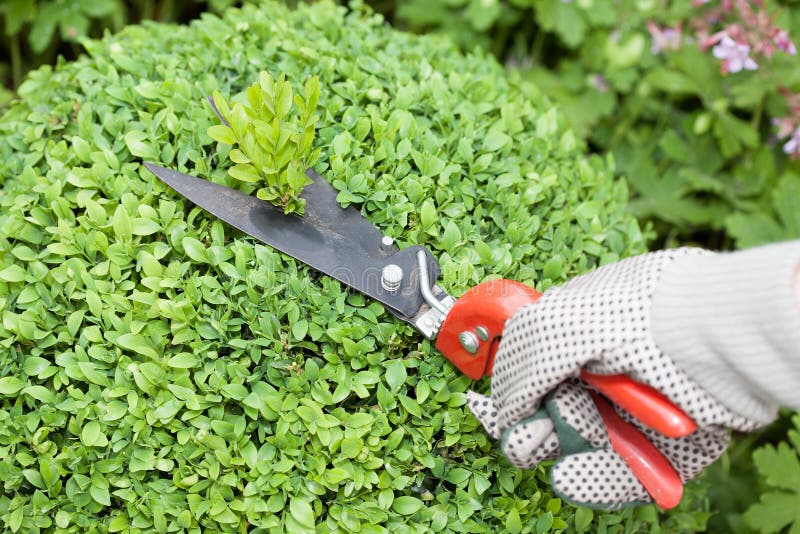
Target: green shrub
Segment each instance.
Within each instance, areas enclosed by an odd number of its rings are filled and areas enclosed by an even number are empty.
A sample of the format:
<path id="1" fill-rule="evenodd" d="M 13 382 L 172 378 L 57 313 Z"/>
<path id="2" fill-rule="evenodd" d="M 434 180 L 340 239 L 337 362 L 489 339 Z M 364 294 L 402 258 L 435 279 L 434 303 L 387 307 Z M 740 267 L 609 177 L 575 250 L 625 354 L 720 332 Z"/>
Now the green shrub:
<path id="1" fill-rule="evenodd" d="M 603 262 L 645 250 L 638 225 L 624 210 L 627 190 L 605 159 L 581 157 L 581 145 L 542 96 L 524 97 L 495 61 L 482 54 L 464 56 L 444 40 L 396 33 L 371 14 L 321 3 L 292 12 L 277 4 L 229 11 L 224 20 L 209 15 L 187 27 L 146 23 L 100 41 L 84 41 L 89 57 L 32 72 L 0 125 L 0 310 L 0 481 L 0 518 L 11 531 L 281 531 L 358 531 L 367 532 L 588 530 L 699 529 L 707 517 L 701 486 L 692 486 L 680 510 L 661 517 L 652 506 L 607 515 L 568 507 L 551 494 L 543 468 L 522 472 L 506 463 L 463 404 L 470 385 L 425 340 L 375 304 L 237 232 L 173 193 L 141 166 L 144 158 L 234 187 L 225 146 L 214 143 L 205 131 L 218 121 L 203 98 L 216 90 L 229 95 L 246 89 L 262 70 L 287 74 L 296 91 L 310 76 L 320 76 L 317 170 L 337 187 L 342 204 L 352 204 L 401 245 L 426 244 L 442 259 L 442 286 L 456 294 L 489 276 L 507 276 L 545 288 Z"/>

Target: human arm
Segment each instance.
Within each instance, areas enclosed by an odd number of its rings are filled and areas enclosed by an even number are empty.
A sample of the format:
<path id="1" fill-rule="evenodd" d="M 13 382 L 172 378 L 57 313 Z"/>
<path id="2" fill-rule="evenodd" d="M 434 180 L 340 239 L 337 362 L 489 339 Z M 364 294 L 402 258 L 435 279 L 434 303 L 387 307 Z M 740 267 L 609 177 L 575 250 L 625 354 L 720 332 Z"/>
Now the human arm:
<path id="1" fill-rule="evenodd" d="M 772 244 L 730 253 L 692 255 L 679 258 L 664 272 L 653 297 L 652 333 L 656 344 L 699 384 L 734 412 L 764 424 L 774 419 L 780 405 L 800 409 L 800 313 L 798 303 L 798 267 L 800 263 L 800 240 Z"/>

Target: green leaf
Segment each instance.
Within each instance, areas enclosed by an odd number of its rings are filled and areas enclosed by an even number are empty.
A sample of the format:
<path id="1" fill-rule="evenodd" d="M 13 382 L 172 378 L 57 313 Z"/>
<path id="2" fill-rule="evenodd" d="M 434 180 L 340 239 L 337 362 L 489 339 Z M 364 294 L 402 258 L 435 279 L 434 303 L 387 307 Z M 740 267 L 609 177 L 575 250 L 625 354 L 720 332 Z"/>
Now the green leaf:
<path id="1" fill-rule="evenodd" d="M 142 335 L 128 333 L 120 336 L 116 339 L 116 344 L 123 348 L 130 350 L 137 353 L 154 359 L 158 357 L 157 353 L 148 341 Z"/>
<path id="2" fill-rule="evenodd" d="M 292 334 L 294 338 L 298 340 L 302 340 L 306 335 L 308 331 L 308 322 L 305 320 L 301 320 L 296 322 L 292 325 Z"/>
<path id="3" fill-rule="evenodd" d="M 206 252 L 206 248 L 197 239 L 187 236 L 182 239 L 181 243 L 188 256 L 194 261 L 198 263 L 208 263 L 208 258 Z"/>
<path id="4" fill-rule="evenodd" d="M 255 183 L 261 181 L 261 176 L 253 165 L 240 163 L 235 165 L 228 170 L 229 174 L 235 179 L 250 183 Z"/>
<path id="5" fill-rule="evenodd" d="M 310 504 L 304 500 L 296 497 L 291 497 L 289 503 L 289 510 L 292 517 L 300 526 L 309 529 L 314 529 L 315 523 L 315 515 Z"/>
<path id="6" fill-rule="evenodd" d="M 114 233 L 119 241 L 126 241 L 130 240 L 133 232 L 133 229 L 131 221 L 127 211 L 123 205 L 118 205 L 115 211 L 112 220 L 112 224 L 114 231 Z"/>
<path id="7" fill-rule="evenodd" d="M 411 515 L 417 512 L 421 508 L 423 507 L 424 502 L 415 497 L 409 496 L 401 496 L 394 499 L 392 506 L 393 510 L 402 515 Z"/>
<path id="8" fill-rule="evenodd" d="M 488 133 L 484 140 L 483 147 L 484 151 L 493 152 L 499 150 L 511 143 L 511 138 L 502 132 L 494 130 Z"/>
<path id="9" fill-rule="evenodd" d="M 385 375 L 387 384 L 392 392 L 397 392 L 407 379 L 407 375 L 405 367 L 401 361 L 398 360 L 390 362 L 387 366 Z"/>
<path id="10" fill-rule="evenodd" d="M 107 487 L 99 487 L 92 484 L 89 489 L 90 494 L 93 500 L 98 503 L 105 506 L 111 506 L 110 494 Z"/>
<path id="11" fill-rule="evenodd" d="M 461 233 L 457 225 L 452 220 L 446 221 L 444 233 L 441 238 L 442 247 L 449 252 L 453 251 L 456 245 L 460 243 L 462 238 Z"/>
<path id="12" fill-rule="evenodd" d="M 420 220 L 422 227 L 426 229 L 430 227 L 435 223 L 437 214 L 433 201 L 430 199 L 426 199 L 422 206 L 420 210 Z"/>
<path id="13" fill-rule="evenodd" d="M 0 394 L 8 396 L 14 395 L 20 391 L 25 387 L 26 383 L 19 379 L 15 377 L 7 376 L 0 378 Z"/>
<path id="14" fill-rule="evenodd" d="M 81 442 L 87 446 L 92 446 L 103 447 L 107 445 L 108 441 L 101 429 L 100 423 L 96 421 L 89 421 L 82 429 L 80 434 Z"/>
<path id="15" fill-rule="evenodd" d="M 592 522 L 594 515 L 593 511 L 588 508 L 578 507 L 575 512 L 575 528 L 578 533 L 586 532 Z"/>
<path id="16" fill-rule="evenodd" d="M 508 532 L 515 534 L 521 532 L 523 526 L 518 512 L 514 507 L 508 514 L 505 521 L 505 526 Z"/>
<path id="17" fill-rule="evenodd" d="M 21 267 L 17 265 L 11 265 L 0 271 L 0 280 L 7 282 L 23 282 L 26 277 L 26 271 Z"/>
<path id="18" fill-rule="evenodd" d="M 160 225 L 155 221 L 143 218 L 135 218 L 132 222 L 132 231 L 133 235 L 142 236 L 146 236 L 151 235 L 157 232 L 161 229 Z"/>
<path id="19" fill-rule="evenodd" d="M 180 353 L 170 358 L 167 363 L 170 367 L 183 369 L 196 367 L 200 363 L 200 359 L 194 354 L 188 353 Z"/>
<path id="20" fill-rule="evenodd" d="M 218 142 L 232 145 L 236 143 L 236 138 L 232 129 L 225 125 L 214 125 L 209 127 L 207 131 L 208 135 L 213 139 Z"/>
<path id="21" fill-rule="evenodd" d="M 132 155 L 147 160 L 153 160 L 157 158 L 157 153 L 150 142 L 147 141 L 147 135 L 141 131 L 133 131 L 126 133 L 123 139 L 128 149 Z"/>

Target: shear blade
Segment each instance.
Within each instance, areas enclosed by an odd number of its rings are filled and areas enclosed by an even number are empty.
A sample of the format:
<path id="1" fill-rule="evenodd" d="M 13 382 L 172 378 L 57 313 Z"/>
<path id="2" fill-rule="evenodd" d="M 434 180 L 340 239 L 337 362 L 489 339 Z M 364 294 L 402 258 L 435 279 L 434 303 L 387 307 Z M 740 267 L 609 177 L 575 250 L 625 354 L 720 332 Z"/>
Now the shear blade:
<path id="1" fill-rule="evenodd" d="M 145 163 L 146 168 L 184 197 L 230 225 L 329 276 L 381 302 L 397 315 L 409 322 L 424 304 L 417 265 L 416 252 L 424 249 L 428 259 L 429 285 L 434 285 L 439 273 L 439 265 L 428 250 L 415 245 L 398 252 L 395 246 L 381 249 L 382 234 L 354 208 L 341 208 L 336 200 L 336 190 L 315 172 L 309 169 L 306 173 L 314 182 L 305 188 L 301 195 L 306 201 L 304 216 L 286 215 L 278 208 L 251 195 L 151 163 Z M 393 291 L 386 290 L 381 283 L 383 268 L 392 263 L 402 269 L 403 277 L 399 287 Z"/>

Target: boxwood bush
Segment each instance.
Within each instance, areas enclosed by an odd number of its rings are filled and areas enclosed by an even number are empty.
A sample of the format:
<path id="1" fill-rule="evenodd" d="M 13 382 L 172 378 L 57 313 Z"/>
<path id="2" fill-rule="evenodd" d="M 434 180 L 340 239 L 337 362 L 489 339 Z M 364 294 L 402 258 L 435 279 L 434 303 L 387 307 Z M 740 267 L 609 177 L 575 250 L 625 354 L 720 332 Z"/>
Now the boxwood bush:
<path id="1" fill-rule="evenodd" d="M 567 506 L 551 495 L 544 468 L 523 472 L 508 465 L 463 404 L 470 385 L 422 338 L 375 304 L 221 223 L 166 188 L 140 164 L 148 159 L 231 186 L 226 149 L 205 134 L 217 120 L 203 98 L 216 90 L 235 96 L 266 70 L 297 85 L 317 74 L 321 83 L 317 170 L 335 184 L 342 205 L 353 204 L 402 246 L 423 243 L 441 257 L 443 286 L 455 294 L 490 276 L 507 276 L 544 288 L 602 263 L 645 250 L 638 225 L 625 211 L 626 185 L 614 180 L 611 160 L 583 157 L 580 144 L 543 97 L 524 98 L 493 59 L 481 53 L 464 56 L 444 40 L 398 33 L 358 5 L 348 10 L 325 2 L 291 11 L 277 3 L 231 11 L 222 19 L 209 15 L 187 27 L 146 23 L 98 41 L 86 40 L 87 57 L 31 72 L 0 124 L 0 356 L 0 519 L 9 531 L 130 532 L 360 531 L 365 532 L 622 530 L 701 527 L 706 517 L 704 500 L 691 491 L 679 511 L 660 516 L 652 506 L 605 515 Z"/>

